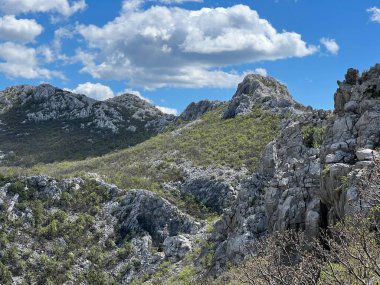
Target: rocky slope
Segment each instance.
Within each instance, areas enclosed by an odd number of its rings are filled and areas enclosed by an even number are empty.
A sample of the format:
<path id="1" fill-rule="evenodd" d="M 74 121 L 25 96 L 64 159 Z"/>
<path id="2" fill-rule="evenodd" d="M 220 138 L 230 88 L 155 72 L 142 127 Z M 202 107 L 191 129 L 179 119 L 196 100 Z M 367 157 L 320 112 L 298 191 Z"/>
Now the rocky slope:
<path id="1" fill-rule="evenodd" d="M 247 75 L 230 102 L 222 104 L 207 101 L 191 104 L 181 116 L 184 121 L 190 121 L 132 148 L 91 160 L 69 164 L 56 164 L 24 171 L 62 175 L 75 175 L 84 172 L 97 172 L 84 178 L 56 179 L 45 176 L 31 176 L 19 178 L 1 177 L 0 202 L 3 209 L 0 242 L 0 269 L 8 279 L 19 285 L 23 280 L 83 283 L 91 284 L 94 279 L 100 284 L 211 284 L 233 264 L 238 264 L 245 258 L 250 246 L 262 236 L 291 229 L 305 232 L 307 238 L 319 237 L 321 230 L 356 211 L 364 209 L 357 190 L 359 178 L 363 169 L 372 166 L 380 143 L 380 65 L 360 74 L 351 68 L 335 93 L 335 111 L 312 110 L 297 103 L 290 95 L 285 86 L 273 79 L 255 75 Z M 144 102 L 135 102 L 126 95 L 106 102 L 122 115 L 121 108 L 139 105 L 139 110 L 148 108 Z M 49 258 L 55 262 L 48 263 Z"/>
<path id="2" fill-rule="evenodd" d="M 343 82 L 338 82 L 339 87 L 334 97 L 335 101 L 334 114 L 326 111 L 309 111 L 291 121 L 281 132 L 274 142 L 270 143 L 263 154 L 257 173 L 247 181 L 231 208 L 227 210 L 216 224 L 212 238 L 214 242 L 215 256 L 213 266 L 214 274 L 218 275 L 224 271 L 229 262 L 237 263 L 243 259 L 250 244 L 263 234 L 291 229 L 304 231 L 309 238 L 318 237 L 319 232 L 350 214 L 365 210 L 359 196 L 358 185 L 361 172 L 365 167 L 372 167 L 374 158 L 379 156 L 378 149 L 380 142 L 380 104 L 378 87 L 380 83 L 380 65 L 377 65 L 360 75 L 357 70 L 349 69 Z"/>
<path id="3" fill-rule="evenodd" d="M 363 210 L 359 197 L 357 189 L 358 176 L 360 177 L 361 171 L 364 167 L 371 166 L 375 157 L 379 157 L 378 149 L 380 145 L 380 66 L 379 64 L 360 75 L 357 69 L 349 69 L 343 82 L 338 82 L 339 87 L 334 96 L 336 119 L 331 122 L 321 149 L 321 158 L 322 166 L 320 196 L 326 212 L 324 218 L 326 224 L 332 224 L 346 215 L 357 210 Z"/>
<path id="4" fill-rule="evenodd" d="M 36 87 L 27 85 L 12 87 L 0 92 L 0 150 L 3 154 L 2 161 L 21 164 L 32 164 L 36 162 L 50 162 L 63 159 L 68 160 L 103 154 L 115 149 L 122 148 L 139 143 L 161 131 L 174 120 L 174 116 L 164 114 L 156 108 L 135 95 L 125 94 L 102 102 L 89 98 L 84 95 L 76 94 L 44 84 Z M 30 153 L 30 148 L 35 149 L 35 156 Z"/>
<path id="5" fill-rule="evenodd" d="M 148 191 L 138 190 L 126 192 L 95 177 L 56 180 L 46 176 L 34 176 L 15 180 L 3 178 L 0 183 L 1 229 L 1 284 L 9 284 L 13 277 L 12 284 L 37 283 L 70 284 L 86 281 L 91 284 L 128 283 L 132 280 L 154 271 L 164 260 L 181 258 L 191 249 L 196 235 L 202 232 L 205 222 L 197 222 L 164 199 Z M 11 266 L 8 271 L 4 266 Z"/>

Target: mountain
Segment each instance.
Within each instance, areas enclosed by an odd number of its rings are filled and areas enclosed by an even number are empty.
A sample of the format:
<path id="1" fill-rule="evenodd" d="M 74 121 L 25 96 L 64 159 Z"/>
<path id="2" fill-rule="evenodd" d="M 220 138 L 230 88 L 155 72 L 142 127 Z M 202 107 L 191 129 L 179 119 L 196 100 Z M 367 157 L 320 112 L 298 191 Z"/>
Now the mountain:
<path id="1" fill-rule="evenodd" d="M 343 81 L 338 81 L 338 88 L 334 96 L 335 107 L 334 111 L 316 110 L 302 106 L 293 99 L 284 85 L 272 78 L 249 74 L 239 86 L 233 98 L 227 102 L 204 101 L 192 104 L 162 132 L 134 146 L 84 160 L 19 167 L 0 167 L 0 205 L 3 210 L 0 216 L 2 222 L 0 234 L 0 283 L 5 284 L 33 283 L 38 284 L 228 284 L 251 277 L 256 266 L 272 266 L 259 251 L 251 251 L 255 246 L 277 235 L 286 237 L 289 233 L 302 233 L 307 240 L 322 240 L 315 261 L 307 251 L 308 262 L 297 263 L 303 252 L 291 246 L 291 264 L 282 261 L 284 248 L 271 253 L 276 259 L 267 280 L 257 284 L 297 284 L 290 282 L 271 281 L 273 276 L 291 271 L 298 266 L 307 275 L 309 266 L 317 266 L 318 274 L 311 273 L 314 281 L 328 277 L 329 268 L 338 269 L 337 280 L 351 280 L 352 273 L 361 272 L 360 264 L 348 271 L 337 259 L 322 259 L 321 254 L 329 250 L 330 243 L 325 234 L 341 221 L 364 214 L 363 225 L 373 212 L 364 207 L 365 203 L 361 190 L 363 178 L 369 170 L 373 178 L 380 174 L 376 165 L 379 158 L 380 132 L 380 64 L 360 74 L 357 70 L 349 69 Z M 123 110 L 136 107 L 137 111 L 149 109 L 148 103 L 126 94 L 103 103 L 121 114 Z M 365 192 L 378 191 L 380 182 L 372 179 Z M 357 252 L 357 247 L 351 247 L 350 240 L 342 239 L 348 245 L 343 252 Z M 371 254 L 378 257 L 380 250 L 371 241 Z M 372 236 L 378 233 L 372 223 L 371 231 L 364 235 Z M 268 248 L 276 249 L 279 243 L 276 239 Z M 323 281 L 319 284 L 340 284 L 333 280 Z M 368 277 L 373 281 L 372 272 L 368 271 Z M 310 245 L 298 244 L 310 250 Z"/>
<path id="2" fill-rule="evenodd" d="M 24 85 L 9 88 L 0 92 L 0 148 L 3 163 L 22 165 L 29 165 L 64 160 L 83 159 L 87 157 L 102 155 L 113 150 L 135 145 L 160 132 L 174 120 L 174 116 L 164 114 L 149 103 L 132 94 L 126 94 L 104 101 L 97 101 L 80 94 L 76 94 L 44 84 L 36 87 Z"/>

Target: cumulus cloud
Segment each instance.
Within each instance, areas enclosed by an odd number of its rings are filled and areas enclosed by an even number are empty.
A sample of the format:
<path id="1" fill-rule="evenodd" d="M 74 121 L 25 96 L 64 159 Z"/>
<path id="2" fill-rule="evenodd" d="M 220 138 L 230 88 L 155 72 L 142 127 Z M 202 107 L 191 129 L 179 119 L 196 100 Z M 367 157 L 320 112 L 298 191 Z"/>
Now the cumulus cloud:
<path id="1" fill-rule="evenodd" d="M 292 57 L 302 57 L 310 55 L 318 51 L 317 47 L 308 44 L 302 40 L 301 35 L 294 32 L 278 31 L 267 21 L 259 17 L 258 13 L 247 6 L 239 5 L 228 8 L 205 8 L 195 11 L 174 7 L 154 6 L 146 10 L 139 9 L 142 0 L 124 1 L 123 9 L 119 17 L 101 27 L 93 25 L 78 25 L 77 30 L 88 43 L 88 50 L 78 50 L 77 58 L 84 65 L 81 71 L 91 74 L 94 78 L 127 80 L 132 84 L 138 85 L 153 89 L 168 86 L 197 88 L 204 87 L 233 87 L 241 80 L 242 74 L 230 71 L 233 66 L 245 63 L 251 63 L 266 60 L 274 60 Z"/>
<path id="2" fill-rule="evenodd" d="M 110 87 L 103 85 L 99 83 L 95 83 L 85 82 L 87 83 L 79 84 L 75 89 L 71 90 L 67 89 L 73 93 L 82 94 L 83 94 L 94 99 L 99 100 L 105 100 L 114 97 L 114 94 Z"/>
<path id="3" fill-rule="evenodd" d="M 9 41 L 20 42 L 24 43 L 34 41 L 35 38 L 42 33 L 43 27 L 37 23 L 34 19 L 16 19 L 16 17 L 11 15 L 7 15 L 0 18 L 0 39 L 2 40 Z"/>
<path id="4" fill-rule="evenodd" d="M 367 12 L 371 13 L 371 18 L 370 16 L 371 21 L 378 23 L 380 23 L 380 8 L 374 7 L 367 9 Z"/>
<path id="5" fill-rule="evenodd" d="M 69 0 L 48 0 L 50 1 L 42 0 L 0 0 L 0 11 L 6 14 L 18 15 L 19 14 L 33 12 L 52 12 L 60 14 L 67 17 L 73 14 L 86 8 L 86 4 L 85 0 L 67 1 Z"/>
<path id="6" fill-rule="evenodd" d="M 64 76 L 59 72 L 55 71 L 51 71 L 47 69 L 40 67 L 39 62 L 38 55 L 37 51 L 33 48 L 27 47 L 26 46 L 10 42 L 0 43 L 0 73 L 2 73 L 9 77 L 19 77 L 28 79 L 43 78 L 48 78 L 56 77 L 64 79 Z"/>
<path id="7" fill-rule="evenodd" d="M 178 110 L 171 108 L 160 106 L 154 106 L 162 112 L 166 114 L 178 115 L 176 114 L 178 114 Z"/>
<path id="8" fill-rule="evenodd" d="M 337 54 L 340 48 L 338 44 L 337 44 L 335 39 L 325 38 L 321 38 L 320 42 L 321 42 L 328 52 L 332 54 Z"/>

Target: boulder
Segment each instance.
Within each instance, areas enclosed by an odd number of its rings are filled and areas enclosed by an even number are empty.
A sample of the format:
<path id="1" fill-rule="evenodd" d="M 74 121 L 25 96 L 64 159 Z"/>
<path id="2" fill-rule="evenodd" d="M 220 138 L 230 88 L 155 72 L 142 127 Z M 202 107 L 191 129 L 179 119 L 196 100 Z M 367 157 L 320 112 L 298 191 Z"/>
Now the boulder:
<path id="1" fill-rule="evenodd" d="M 165 254 L 167 258 L 181 259 L 190 251 L 191 251 L 192 247 L 191 242 L 186 237 L 182 235 L 178 235 L 178 236 L 167 237 L 164 242 L 163 245 L 163 249 Z"/>

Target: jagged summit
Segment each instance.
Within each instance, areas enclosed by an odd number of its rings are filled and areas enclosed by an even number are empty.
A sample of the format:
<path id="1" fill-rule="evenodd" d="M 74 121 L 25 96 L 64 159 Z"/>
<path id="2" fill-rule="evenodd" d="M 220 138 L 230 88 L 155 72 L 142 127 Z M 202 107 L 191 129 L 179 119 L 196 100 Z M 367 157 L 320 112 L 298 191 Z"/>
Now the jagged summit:
<path id="1" fill-rule="evenodd" d="M 241 114 L 247 114 L 256 106 L 262 106 L 266 108 L 271 109 L 276 112 L 284 108 L 298 108 L 302 106 L 299 103 L 295 101 L 289 93 L 287 87 L 272 77 L 259 75 L 260 74 L 248 74 L 238 86 L 237 90 L 223 116 L 225 118 L 231 118 Z"/>
<path id="2" fill-rule="evenodd" d="M 106 102 L 114 103 L 122 105 L 126 107 L 132 107 L 149 108 L 154 106 L 147 101 L 134 94 L 126 93 L 107 99 Z"/>

